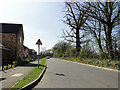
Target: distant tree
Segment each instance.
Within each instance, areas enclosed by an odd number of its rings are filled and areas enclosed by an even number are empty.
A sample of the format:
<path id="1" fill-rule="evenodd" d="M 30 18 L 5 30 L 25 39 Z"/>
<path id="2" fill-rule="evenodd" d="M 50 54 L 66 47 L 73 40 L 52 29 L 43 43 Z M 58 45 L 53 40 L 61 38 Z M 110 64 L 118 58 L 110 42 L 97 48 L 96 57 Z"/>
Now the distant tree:
<path id="1" fill-rule="evenodd" d="M 84 44 L 83 43 L 82 48 L 80 52 L 80 58 L 92 58 L 97 57 L 96 53 L 94 49 L 91 49 L 94 47 L 91 47 L 90 42 L 88 42 Z"/>
<path id="2" fill-rule="evenodd" d="M 54 55 L 59 56 L 57 57 L 61 57 L 64 56 L 66 48 L 67 48 L 67 43 L 63 41 L 60 41 L 54 45 L 52 49 L 54 53 Z"/>
<path id="3" fill-rule="evenodd" d="M 65 57 L 72 57 L 76 56 L 76 54 L 75 47 L 72 45 L 68 44 L 67 47 L 66 51 L 65 52 Z"/>
<path id="4" fill-rule="evenodd" d="M 73 48 L 71 44 L 72 43 L 69 43 L 64 41 L 60 41 L 54 45 L 52 49 L 54 53 L 54 56 L 59 57 L 63 57 L 73 55 L 72 49 L 73 51 L 72 47 Z"/>

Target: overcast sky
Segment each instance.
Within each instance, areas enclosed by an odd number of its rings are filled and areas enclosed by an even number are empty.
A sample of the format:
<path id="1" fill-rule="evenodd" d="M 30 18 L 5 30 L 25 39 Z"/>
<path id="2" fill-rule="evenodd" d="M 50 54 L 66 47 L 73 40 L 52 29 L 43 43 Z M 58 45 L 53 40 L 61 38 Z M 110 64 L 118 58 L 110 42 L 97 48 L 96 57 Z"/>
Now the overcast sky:
<path id="1" fill-rule="evenodd" d="M 38 48 L 36 44 L 35 46 L 35 44 L 39 38 L 40 38 L 43 44 L 42 46 L 41 44 L 41 50 L 50 49 L 61 39 L 57 37 L 60 37 L 62 34 L 62 30 L 65 26 L 62 21 L 61 21 L 64 15 L 62 11 L 64 10 L 64 2 L 39 2 L 35 1 L 29 2 L 11 2 L 5 1 L 7 2 L 0 2 L 0 23 L 14 23 L 23 24 L 24 34 L 24 45 L 31 49 L 35 49 L 37 52 Z"/>

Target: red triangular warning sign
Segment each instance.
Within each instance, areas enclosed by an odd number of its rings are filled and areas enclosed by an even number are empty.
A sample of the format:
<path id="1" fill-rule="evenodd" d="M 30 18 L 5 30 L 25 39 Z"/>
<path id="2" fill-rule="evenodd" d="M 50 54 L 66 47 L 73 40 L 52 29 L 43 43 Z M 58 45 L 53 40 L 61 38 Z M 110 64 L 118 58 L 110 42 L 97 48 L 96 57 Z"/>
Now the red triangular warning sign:
<path id="1" fill-rule="evenodd" d="M 37 40 L 36 45 L 42 45 L 42 43 L 40 39 L 38 39 L 38 42 Z"/>

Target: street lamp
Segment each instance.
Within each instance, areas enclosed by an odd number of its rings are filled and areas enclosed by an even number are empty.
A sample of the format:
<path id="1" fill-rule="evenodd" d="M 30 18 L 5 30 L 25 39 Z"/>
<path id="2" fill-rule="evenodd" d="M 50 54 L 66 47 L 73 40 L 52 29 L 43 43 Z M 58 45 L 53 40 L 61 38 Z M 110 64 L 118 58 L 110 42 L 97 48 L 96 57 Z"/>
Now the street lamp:
<path id="1" fill-rule="evenodd" d="M 38 39 L 38 42 L 37 40 L 36 45 L 38 45 L 38 56 L 40 52 L 40 45 L 42 45 L 42 43 L 40 39 Z M 38 69 L 39 67 L 39 55 L 38 57 Z"/>

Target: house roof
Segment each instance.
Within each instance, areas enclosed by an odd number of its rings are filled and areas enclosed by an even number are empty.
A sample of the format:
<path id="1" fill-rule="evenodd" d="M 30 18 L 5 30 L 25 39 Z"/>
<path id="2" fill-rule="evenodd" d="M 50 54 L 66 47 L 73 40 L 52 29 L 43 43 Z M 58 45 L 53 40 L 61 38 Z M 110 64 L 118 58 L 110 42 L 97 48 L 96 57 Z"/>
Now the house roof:
<path id="1" fill-rule="evenodd" d="M 16 24 L 6 23 L 0 23 L 1 24 L 2 24 L 2 33 L 11 33 L 18 34 L 19 33 L 21 28 L 23 28 L 22 25 L 23 24 Z"/>
<path id="2" fill-rule="evenodd" d="M 33 52 L 37 52 L 33 49 L 29 49 Z"/>
<path id="3" fill-rule="evenodd" d="M 24 49 L 30 49 L 24 45 L 23 44 Z"/>

